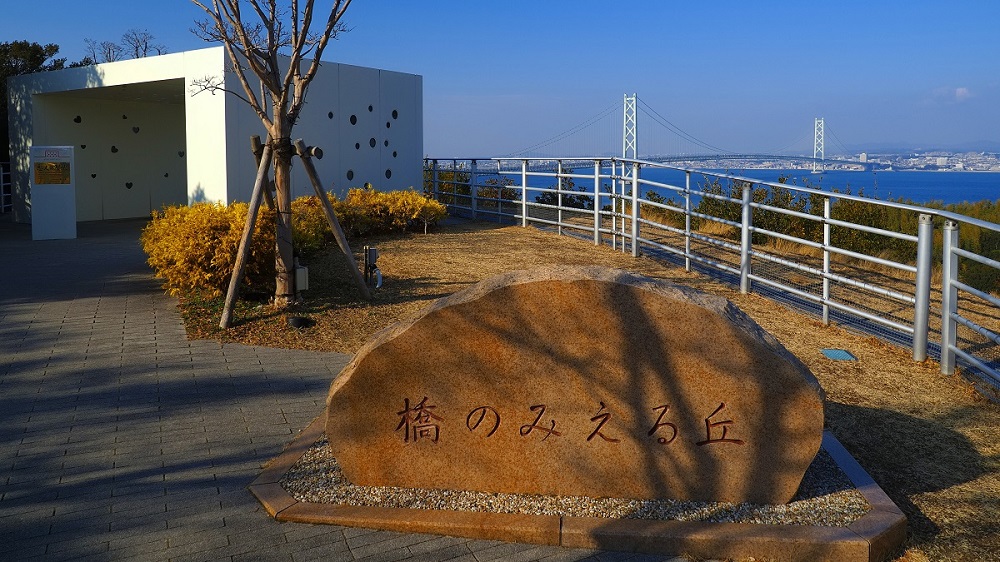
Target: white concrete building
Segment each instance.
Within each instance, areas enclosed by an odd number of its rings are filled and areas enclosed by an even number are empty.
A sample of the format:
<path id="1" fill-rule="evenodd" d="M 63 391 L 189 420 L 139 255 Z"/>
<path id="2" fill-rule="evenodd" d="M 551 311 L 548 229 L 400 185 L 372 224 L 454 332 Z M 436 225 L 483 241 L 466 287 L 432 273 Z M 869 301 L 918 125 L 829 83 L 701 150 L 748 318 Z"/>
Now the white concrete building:
<path id="1" fill-rule="evenodd" d="M 225 50 L 220 47 L 14 77 L 8 82 L 15 221 L 30 222 L 29 150 L 33 146 L 72 146 L 74 150 L 77 221 L 142 217 L 165 205 L 207 201 L 229 202 L 249 199 L 257 169 L 249 146 L 252 134 L 267 138 L 265 129 L 247 104 L 233 95 L 200 91 L 195 82 L 206 77 L 221 77 L 231 91 L 242 91 L 235 75 L 228 71 Z M 292 135 L 324 150 L 324 158 L 314 161 L 326 188 L 340 195 L 367 182 L 382 190 L 422 186 L 423 121 L 421 76 L 334 63 L 323 63 L 308 91 L 307 101 Z M 314 192 L 300 165 L 293 165 L 293 197 Z"/>

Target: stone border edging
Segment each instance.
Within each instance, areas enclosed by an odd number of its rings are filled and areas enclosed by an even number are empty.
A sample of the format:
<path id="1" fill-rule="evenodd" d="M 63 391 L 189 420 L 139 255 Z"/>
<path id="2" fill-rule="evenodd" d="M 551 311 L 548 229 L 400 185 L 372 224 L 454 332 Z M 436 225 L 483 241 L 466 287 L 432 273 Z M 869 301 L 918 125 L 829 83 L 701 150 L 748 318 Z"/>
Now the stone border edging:
<path id="1" fill-rule="evenodd" d="M 906 519 L 903 513 L 829 431 L 824 431 L 822 445 L 870 504 L 871 511 L 847 527 L 663 521 L 512 514 L 357 506 L 299 502 L 280 486 L 280 479 L 324 433 L 325 411 L 294 439 L 282 453 L 267 463 L 262 472 L 248 487 L 270 515 L 280 521 L 372 528 L 402 532 L 441 534 L 476 539 L 497 540 L 569 547 L 693 556 L 716 559 L 756 557 L 783 560 L 809 560 L 824 559 L 877 561 L 886 559 L 897 551 L 906 539 Z"/>

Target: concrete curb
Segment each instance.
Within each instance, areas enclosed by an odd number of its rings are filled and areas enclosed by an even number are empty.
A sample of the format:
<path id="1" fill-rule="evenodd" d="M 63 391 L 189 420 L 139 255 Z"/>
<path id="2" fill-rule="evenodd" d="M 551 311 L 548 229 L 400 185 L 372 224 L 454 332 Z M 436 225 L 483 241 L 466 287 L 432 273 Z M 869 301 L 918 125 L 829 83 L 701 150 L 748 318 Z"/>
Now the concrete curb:
<path id="1" fill-rule="evenodd" d="M 349 526 L 406 532 L 429 533 L 468 538 L 671 555 L 684 555 L 713 559 L 738 559 L 750 557 L 780 560 L 840 560 L 877 561 L 886 559 L 898 550 L 906 538 L 906 517 L 829 431 L 824 432 L 822 445 L 872 506 L 871 511 L 848 527 L 788 526 L 625 519 L 613 520 L 589 518 L 466 512 L 435 510 L 369 507 L 299 502 L 281 487 L 280 479 L 323 434 L 326 416 L 324 411 L 280 453 L 248 487 L 270 515 L 280 521 Z"/>

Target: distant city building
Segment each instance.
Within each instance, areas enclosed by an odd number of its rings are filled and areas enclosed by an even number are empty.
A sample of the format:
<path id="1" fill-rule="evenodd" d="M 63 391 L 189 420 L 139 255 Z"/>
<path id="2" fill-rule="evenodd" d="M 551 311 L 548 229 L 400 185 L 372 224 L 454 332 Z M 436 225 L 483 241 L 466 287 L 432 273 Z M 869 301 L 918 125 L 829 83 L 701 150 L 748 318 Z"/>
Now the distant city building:
<path id="1" fill-rule="evenodd" d="M 939 167 L 943 167 L 947 166 L 948 161 L 948 157 L 937 157 L 936 161 L 936 165 Z"/>
<path id="2" fill-rule="evenodd" d="M 867 163 L 868 161 L 868 157 L 867 153 L 862 152 L 859 156 L 859 161 L 863 163 Z"/>

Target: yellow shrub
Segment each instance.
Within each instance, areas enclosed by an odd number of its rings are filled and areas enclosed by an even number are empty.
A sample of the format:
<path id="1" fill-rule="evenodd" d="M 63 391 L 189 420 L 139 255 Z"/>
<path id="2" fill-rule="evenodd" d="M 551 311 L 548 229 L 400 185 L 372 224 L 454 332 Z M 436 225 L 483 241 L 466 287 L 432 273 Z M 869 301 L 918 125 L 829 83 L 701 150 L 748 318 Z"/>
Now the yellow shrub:
<path id="1" fill-rule="evenodd" d="M 425 234 L 429 224 L 434 224 L 446 216 L 446 209 L 442 204 L 414 191 L 399 191 L 386 194 L 388 200 L 387 204 L 393 227 L 403 230 L 415 224 L 422 224 Z"/>
<path id="2" fill-rule="evenodd" d="M 320 250 L 332 239 L 332 234 L 322 205 L 316 196 L 303 196 L 292 201 L 293 244 L 295 249 L 302 254 L 308 255 Z"/>
<path id="3" fill-rule="evenodd" d="M 142 232 L 141 242 L 156 276 L 164 280 L 164 288 L 174 296 L 190 291 L 202 291 L 209 297 L 221 295 L 228 287 L 248 209 L 247 203 L 235 203 L 228 206 L 216 203 L 200 203 L 190 206 L 175 206 L 153 213 L 153 219 Z M 372 189 L 351 189 L 343 202 L 328 194 L 343 229 L 356 235 L 376 234 L 422 226 L 426 232 L 427 225 L 435 223 L 447 215 L 444 206 L 413 191 L 379 192 Z M 315 196 L 304 196 L 292 201 L 293 244 L 297 252 L 308 255 L 324 248 L 333 239 L 323 207 Z M 251 252 L 245 271 L 245 283 L 256 289 L 266 289 L 274 286 L 274 213 L 262 207 L 254 232 Z"/>
<path id="4" fill-rule="evenodd" d="M 446 210 L 443 205 L 412 190 L 381 192 L 366 187 L 366 189 L 350 189 L 346 198 L 342 201 L 334 200 L 335 211 L 345 230 L 356 235 L 374 234 L 406 230 L 421 226 L 426 233 L 428 225 L 434 224 L 446 216 Z"/>
<path id="5" fill-rule="evenodd" d="M 156 276 L 164 280 L 164 287 L 168 293 L 175 296 L 191 290 L 202 290 L 209 296 L 218 296 L 226 290 L 232 273 L 248 207 L 246 203 L 235 203 L 228 206 L 216 203 L 200 203 L 190 206 L 175 206 L 153 213 L 153 220 L 143 229 L 141 243 Z M 250 256 L 245 271 L 245 282 L 254 287 L 265 287 L 274 281 L 274 223 L 273 214 L 262 208 L 254 232 Z"/>

